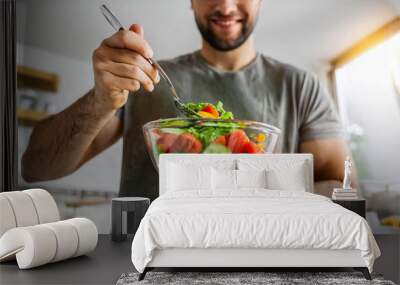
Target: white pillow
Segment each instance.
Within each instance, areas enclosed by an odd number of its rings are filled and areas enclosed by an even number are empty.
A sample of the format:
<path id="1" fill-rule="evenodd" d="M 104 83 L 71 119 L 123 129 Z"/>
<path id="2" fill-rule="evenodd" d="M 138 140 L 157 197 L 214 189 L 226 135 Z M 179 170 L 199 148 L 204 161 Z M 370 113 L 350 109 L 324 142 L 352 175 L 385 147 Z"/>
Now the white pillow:
<path id="1" fill-rule="evenodd" d="M 267 171 L 268 188 L 274 190 L 281 190 L 302 191 L 306 192 L 307 186 L 307 181 L 304 168 L 306 167 L 305 162 L 301 163 L 298 163 L 290 167 L 292 168 L 271 169 Z"/>
<path id="2" fill-rule="evenodd" d="M 255 171 L 264 169 L 266 172 L 267 188 L 273 190 L 307 191 L 310 182 L 308 178 L 310 170 L 305 160 L 299 160 L 287 158 L 268 159 L 238 160 L 238 170 L 250 170 Z"/>
<path id="3" fill-rule="evenodd" d="M 268 188 L 267 177 L 267 172 L 264 168 L 263 170 L 236 170 L 236 175 L 237 187 L 238 189 L 243 188 Z"/>
<path id="4" fill-rule="evenodd" d="M 222 169 L 212 168 L 212 189 L 216 191 L 221 190 L 228 190 L 232 191 L 237 189 L 236 174 L 236 170 L 230 169 Z"/>
<path id="5" fill-rule="evenodd" d="M 167 166 L 168 167 L 167 172 L 167 191 L 174 191 L 199 190 L 207 190 L 211 189 L 211 167 L 203 167 L 191 165 L 178 164 L 170 162 Z"/>
<path id="6" fill-rule="evenodd" d="M 237 163 L 236 159 L 232 160 L 224 159 L 219 159 L 217 160 L 213 160 L 211 165 L 213 169 L 216 169 L 233 170 L 237 169 Z M 209 164 L 209 161 L 208 162 Z"/>
<path id="7" fill-rule="evenodd" d="M 214 191 L 231 190 L 229 191 L 239 190 L 243 188 L 267 188 L 267 181 L 266 170 L 238 170 L 222 169 L 218 169 L 212 168 L 212 187 Z"/>

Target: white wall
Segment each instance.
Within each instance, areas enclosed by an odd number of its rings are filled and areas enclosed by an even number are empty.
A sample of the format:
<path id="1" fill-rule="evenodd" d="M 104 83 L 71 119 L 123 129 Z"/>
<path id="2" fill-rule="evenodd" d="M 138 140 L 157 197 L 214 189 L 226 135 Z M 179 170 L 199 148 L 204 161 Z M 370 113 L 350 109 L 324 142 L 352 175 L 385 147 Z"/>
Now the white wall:
<path id="1" fill-rule="evenodd" d="M 400 12 L 400 1 L 396 0 L 386 0 L 399 14 Z"/>

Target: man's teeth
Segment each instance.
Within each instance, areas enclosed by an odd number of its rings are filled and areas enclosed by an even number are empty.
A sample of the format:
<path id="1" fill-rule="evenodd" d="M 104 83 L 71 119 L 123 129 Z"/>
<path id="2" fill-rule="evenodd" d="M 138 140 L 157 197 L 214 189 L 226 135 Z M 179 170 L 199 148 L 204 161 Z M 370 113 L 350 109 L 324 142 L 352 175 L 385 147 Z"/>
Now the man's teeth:
<path id="1" fill-rule="evenodd" d="M 229 26 L 234 24 L 237 22 L 234 20 L 217 20 L 216 23 L 222 26 Z"/>

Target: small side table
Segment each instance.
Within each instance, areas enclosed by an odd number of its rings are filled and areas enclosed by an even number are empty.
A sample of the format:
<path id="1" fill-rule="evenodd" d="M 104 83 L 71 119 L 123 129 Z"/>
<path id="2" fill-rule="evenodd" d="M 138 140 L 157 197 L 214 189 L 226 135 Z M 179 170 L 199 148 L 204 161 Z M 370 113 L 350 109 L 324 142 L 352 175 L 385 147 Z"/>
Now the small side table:
<path id="1" fill-rule="evenodd" d="M 347 200 L 340 200 L 332 199 L 333 202 L 340 205 L 345 208 L 359 215 L 364 218 L 366 218 L 366 201 L 365 199 Z"/>
<path id="2" fill-rule="evenodd" d="M 144 216 L 150 204 L 150 199 L 142 197 L 121 197 L 117 198 L 112 198 L 112 227 L 111 239 L 114 241 L 123 241 L 127 238 L 127 234 L 135 234 L 139 226 L 141 220 Z M 125 220 L 127 224 L 123 225 L 124 220 L 123 217 L 123 212 L 126 212 L 126 218 Z M 126 229 L 126 233 L 123 232 L 124 225 Z"/>

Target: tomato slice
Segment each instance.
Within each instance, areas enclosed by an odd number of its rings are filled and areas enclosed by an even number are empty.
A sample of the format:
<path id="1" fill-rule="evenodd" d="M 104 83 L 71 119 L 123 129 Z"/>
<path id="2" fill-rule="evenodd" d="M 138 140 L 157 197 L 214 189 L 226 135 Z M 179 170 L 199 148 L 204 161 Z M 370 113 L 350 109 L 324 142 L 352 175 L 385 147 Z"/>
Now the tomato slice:
<path id="1" fill-rule="evenodd" d="M 255 143 L 251 141 L 250 141 L 246 144 L 245 144 L 242 150 L 242 153 L 247 153 L 251 154 L 258 153 L 262 153 L 262 150 L 260 146 Z"/>
<path id="2" fill-rule="evenodd" d="M 191 134 L 189 133 L 185 133 L 180 135 L 179 136 L 175 141 L 171 147 L 170 149 L 170 153 L 200 153 L 202 150 L 202 143 L 195 137 Z"/>
<path id="3" fill-rule="evenodd" d="M 218 137 L 211 143 L 216 144 L 218 144 L 226 146 L 227 139 L 226 138 L 224 135 L 222 135 Z"/>
<path id="4" fill-rule="evenodd" d="M 160 151 L 164 153 L 169 153 L 172 146 L 175 142 L 178 139 L 179 135 L 171 133 L 161 133 L 159 138 L 157 140 L 157 145 Z"/>
<path id="5" fill-rule="evenodd" d="M 219 113 L 213 105 L 209 104 L 210 105 L 207 105 L 200 111 L 205 112 L 210 114 L 214 117 L 217 118 L 219 117 Z"/>
<path id="6" fill-rule="evenodd" d="M 235 130 L 230 134 L 227 147 L 233 152 L 231 153 L 242 153 L 242 151 L 245 145 L 248 144 L 249 140 L 249 139 L 246 134 L 243 130 Z"/>

